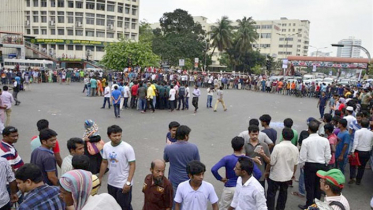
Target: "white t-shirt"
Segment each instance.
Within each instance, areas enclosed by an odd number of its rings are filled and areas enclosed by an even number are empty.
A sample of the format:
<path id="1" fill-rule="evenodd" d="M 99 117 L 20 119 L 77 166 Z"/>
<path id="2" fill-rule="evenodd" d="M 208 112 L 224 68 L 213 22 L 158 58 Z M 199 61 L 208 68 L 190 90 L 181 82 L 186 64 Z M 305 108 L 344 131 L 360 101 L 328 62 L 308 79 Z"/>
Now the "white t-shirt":
<path id="1" fill-rule="evenodd" d="M 183 204 L 182 205 L 182 209 L 193 210 L 207 210 L 207 203 L 209 200 L 211 204 L 217 203 L 218 202 L 218 198 L 215 192 L 213 185 L 207 182 L 203 181 L 201 185 L 198 189 L 199 190 L 194 190 L 191 186 L 189 182 L 189 180 L 179 183 L 174 200 L 175 202 Z"/>
<path id="2" fill-rule="evenodd" d="M 126 86 L 124 88 L 124 98 L 128 98 L 129 97 L 128 92 L 129 94 L 129 88 L 130 87 Z"/>
<path id="3" fill-rule="evenodd" d="M 190 91 L 189 87 L 187 87 L 185 88 L 186 96 L 186 97 L 190 97 Z"/>
<path id="4" fill-rule="evenodd" d="M 119 90 L 119 88 L 118 84 L 113 84 L 111 89 L 112 91 L 116 88 L 113 87 L 117 86 L 118 88 Z"/>
<path id="5" fill-rule="evenodd" d="M 176 90 L 174 89 L 170 89 L 169 93 L 170 97 L 169 100 L 174 101 L 172 100 L 176 100 L 175 99 Z"/>
<path id="6" fill-rule="evenodd" d="M 109 97 L 110 99 L 111 96 L 110 91 L 110 87 L 108 86 L 106 87 L 105 88 L 104 93 L 104 97 Z"/>
<path id="7" fill-rule="evenodd" d="M 61 175 L 62 175 L 69 171 L 73 170 L 72 161 L 73 156 L 71 155 L 67 155 L 69 156 L 66 156 L 63 160 L 61 167 Z"/>
<path id="8" fill-rule="evenodd" d="M 87 201 L 82 210 L 109 210 L 107 209 L 114 210 L 121 210 L 121 208 L 114 198 L 110 195 L 106 193 L 101 193 L 103 194 L 93 196 L 89 196 Z"/>
<path id="9" fill-rule="evenodd" d="M 340 196 L 333 196 L 331 197 L 325 196 L 324 201 L 329 204 L 333 201 L 336 201 L 342 203 L 346 210 L 350 210 L 350 208 L 348 200 L 341 194 Z M 337 206 L 333 205 L 331 206 L 333 210 L 339 210 L 341 209 Z"/>
<path id="10" fill-rule="evenodd" d="M 212 96 L 213 96 L 214 92 L 213 94 L 214 90 L 210 88 L 208 88 L 207 91 L 207 95 Z"/>
<path id="11" fill-rule="evenodd" d="M 123 188 L 123 187 L 127 181 L 130 169 L 129 162 L 135 162 L 135 154 L 132 146 L 127 143 L 122 141 L 118 146 L 112 147 L 111 142 L 107 142 L 104 146 L 103 151 L 103 159 L 107 160 L 109 169 L 108 176 L 108 184 L 114 187 L 119 188 Z M 133 179 L 131 183 L 133 185 Z"/>

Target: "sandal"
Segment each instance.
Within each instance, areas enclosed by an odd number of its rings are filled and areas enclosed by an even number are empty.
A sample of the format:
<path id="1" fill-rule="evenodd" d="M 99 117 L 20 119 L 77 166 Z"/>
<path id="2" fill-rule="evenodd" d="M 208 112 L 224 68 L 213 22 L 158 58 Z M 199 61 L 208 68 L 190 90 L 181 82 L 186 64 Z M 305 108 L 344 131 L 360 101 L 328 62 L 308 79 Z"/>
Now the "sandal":
<path id="1" fill-rule="evenodd" d="M 305 196 L 300 194 L 299 192 L 291 192 L 292 195 L 302 198 L 306 197 Z"/>

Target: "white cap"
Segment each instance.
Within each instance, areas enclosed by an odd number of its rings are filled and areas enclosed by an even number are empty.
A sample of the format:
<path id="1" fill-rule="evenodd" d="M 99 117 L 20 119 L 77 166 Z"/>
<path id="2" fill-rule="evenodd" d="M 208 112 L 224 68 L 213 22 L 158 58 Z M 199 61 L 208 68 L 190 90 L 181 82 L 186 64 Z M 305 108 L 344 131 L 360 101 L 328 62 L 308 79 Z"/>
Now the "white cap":
<path id="1" fill-rule="evenodd" d="M 349 106 L 345 109 L 348 111 L 354 111 L 353 107 Z"/>

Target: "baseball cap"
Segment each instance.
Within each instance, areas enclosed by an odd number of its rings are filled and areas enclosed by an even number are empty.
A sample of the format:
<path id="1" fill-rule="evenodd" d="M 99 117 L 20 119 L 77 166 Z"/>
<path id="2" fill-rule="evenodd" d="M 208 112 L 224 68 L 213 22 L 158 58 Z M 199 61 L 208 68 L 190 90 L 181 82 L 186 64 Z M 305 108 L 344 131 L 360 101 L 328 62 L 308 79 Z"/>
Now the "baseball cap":
<path id="1" fill-rule="evenodd" d="M 336 186 L 342 188 L 344 187 L 345 179 L 345 177 L 343 173 L 338 169 L 332 169 L 328 171 L 326 171 L 318 170 L 316 174 L 317 174 L 317 176 L 323 179 L 325 179 L 332 183 Z"/>
<path id="2" fill-rule="evenodd" d="M 348 111 L 354 111 L 353 107 L 349 106 L 345 109 Z"/>

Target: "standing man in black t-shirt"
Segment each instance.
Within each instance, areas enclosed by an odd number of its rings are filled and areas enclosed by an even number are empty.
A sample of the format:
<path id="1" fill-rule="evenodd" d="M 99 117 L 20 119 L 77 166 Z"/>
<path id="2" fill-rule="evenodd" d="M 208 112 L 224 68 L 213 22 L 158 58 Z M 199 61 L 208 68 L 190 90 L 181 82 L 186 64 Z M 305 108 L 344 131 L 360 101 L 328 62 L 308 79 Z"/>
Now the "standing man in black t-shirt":
<path id="1" fill-rule="evenodd" d="M 16 106 L 20 104 L 21 103 L 17 98 L 18 93 L 20 88 L 20 84 L 14 79 L 12 79 L 13 85 L 13 97 L 16 103 L 15 104 Z"/>

